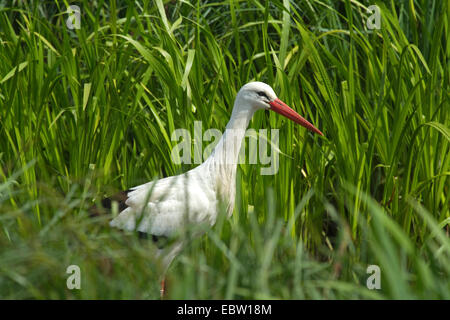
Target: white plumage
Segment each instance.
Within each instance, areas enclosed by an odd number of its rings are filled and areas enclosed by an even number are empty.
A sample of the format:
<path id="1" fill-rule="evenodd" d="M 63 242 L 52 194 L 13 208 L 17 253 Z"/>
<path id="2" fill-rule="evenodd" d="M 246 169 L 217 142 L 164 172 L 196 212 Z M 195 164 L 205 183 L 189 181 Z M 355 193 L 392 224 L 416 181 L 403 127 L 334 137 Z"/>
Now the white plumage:
<path id="1" fill-rule="evenodd" d="M 126 194 L 125 209 L 111 221 L 110 225 L 121 229 L 138 231 L 156 236 L 171 237 L 182 232 L 187 227 L 193 225 L 207 224 L 212 226 L 216 221 L 222 203 L 225 207 L 229 217 L 233 212 L 236 187 L 236 172 L 239 153 L 242 141 L 245 135 L 245 131 L 255 111 L 262 109 L 272 110 L 298 123 L 312 131 L 322 135 L 320 131 L 277 98 L 272 88 L 267 84 L 260 82 L 250 82 L 242 87 L 236 98 L 231 117 L 221 138 L 210 156 L 199 166 L 183 174 L 165 178 L 134 187 Z M 166 270 L 172 260 L 183 247 L 183 237 L 171 244 L 170 248 L 160 249 L 159 254 L 163 256 L 163 262 Z"/>
<path id="2" fill-rule="evenodd" d="M 215 223 L 217 198 L 213 190 L 214 186 L 210 179 L 205 178 L 203 167 L 200 166 L 192 170 L 181 175 L 169 177 L 148 183 L 132 188 L 125 203 L 129 207 L 124 210 L 114 219 L 109 223 L 113 226 L 128 230 L 134 230 L 147 233 L 158 236 L 171 236 L 182 228 L 186 223 L 186 219 L 192 223 L 210 222 L 211 224 Z M 142 217 L 138 214 L 144 213 Z M 138 219 L 140 223 L 136 225 Z M 184 214 L 188 214 L 187 218 Z"/>

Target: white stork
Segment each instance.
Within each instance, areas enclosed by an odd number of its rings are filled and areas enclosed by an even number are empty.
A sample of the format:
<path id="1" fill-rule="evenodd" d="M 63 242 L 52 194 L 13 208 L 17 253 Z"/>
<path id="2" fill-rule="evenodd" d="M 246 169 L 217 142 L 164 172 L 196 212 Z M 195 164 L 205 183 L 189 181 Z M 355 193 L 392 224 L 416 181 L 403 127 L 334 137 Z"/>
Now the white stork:
<path id="1" fill-rule="evenodd" d="M 156 243 L 159 238 L 171 238 L 179 234 L 189 225 L 209 224 L 214 225 L 220 210 L 220 204 L 224 204 L 229 217 L 233 213 L 236 188 L 236 171 L 241 143 L 245 135 L 245 131 L 255 111 L 260 110 L 272 110 L 322 136 L 319 130 L 279 99 L 269 85 L 261 82 L 249 82 L 241 88 L 236 97 L 231 117 L 221 138 L 209 157 L 199 166 L 183 174 L 164 178 L 134 187 L 122 193 L 119 205 L 120 213 L 110 222 L 111 226 L 130 231 L 137 231 L 142 235 L 149 234 Z M 180 236 L 166 248 L 158 248 L 158 256 L 162 258 L 164 270 L 161 283 L 161 295 L 164 295 L 165 286 L 164 282 L 165 274 L 171 262 L 185 244 L 185 240 Z M 111 199 L 105 199 L 102 203 L 106 207 L 111 204 Z"/>

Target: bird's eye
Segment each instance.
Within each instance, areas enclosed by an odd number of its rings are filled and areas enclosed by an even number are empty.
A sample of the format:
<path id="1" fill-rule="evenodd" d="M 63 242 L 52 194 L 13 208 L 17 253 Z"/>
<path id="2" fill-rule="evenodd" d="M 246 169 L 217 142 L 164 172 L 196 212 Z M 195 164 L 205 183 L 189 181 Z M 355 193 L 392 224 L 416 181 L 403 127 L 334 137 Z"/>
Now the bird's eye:
<path id="1" fill-rule="evenodd" d="M 261 91 L 260 91 L 256 93 L 260 96 L 262 96 L 268 98 L 268 97 L 265 92 Z"/>

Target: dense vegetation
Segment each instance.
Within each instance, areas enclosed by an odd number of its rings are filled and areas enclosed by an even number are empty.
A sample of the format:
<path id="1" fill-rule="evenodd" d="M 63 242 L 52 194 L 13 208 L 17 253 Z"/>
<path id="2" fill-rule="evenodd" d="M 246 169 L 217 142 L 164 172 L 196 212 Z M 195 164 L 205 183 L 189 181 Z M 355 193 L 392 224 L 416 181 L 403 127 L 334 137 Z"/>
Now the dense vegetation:
<path id="1" fill-rule="evenodd" d="M 193 132 L 194 121 L 202 121 L 203 130 L 212 128 L 225 129 L 237 90 L 249 80 L 260 80 L 272 85 L 280 97 L 324 132 L 321 138 L 273 113 L 256 112 L 250 128 L 279 128 L 279 172 L 275 175 L 260 175 L 260 165 L 241 164 L 238 169 L 236 210 L 230 220 L 222 219 L 204 236 L 193 240 L 168 271 L 168 298 L 339 299 L 354 298 L 450 298 L 449 129 L 449 9 L 447 1 L 278 1 L 83 1 L 77 2 L 81 10 L 80 30 L 67 28 L 67 1 L 0 1 L 0 298 L 75 299 L 158 298 L 157 263 L 153 258 L 154 250 L 149 242 L 107 227 L 107 218 L 89 219 L 88 208 L 104 196 L 159 177 L 181 173 L 196 165 L 176 165 L 170 157 L 172 148 L 179 142 L 170 140 L 172 132 L 179 127 Z M 81 290 L 66 289 L 66 268 L 73 264 L 81 266 Z M 381 271 L 381 290 L 367 290 L 367 266 L 378 265 Z M 366 23 L 371 14 L 365 8 L 375 3 L 381 10 L 381 28 L 369 30 Z"/>

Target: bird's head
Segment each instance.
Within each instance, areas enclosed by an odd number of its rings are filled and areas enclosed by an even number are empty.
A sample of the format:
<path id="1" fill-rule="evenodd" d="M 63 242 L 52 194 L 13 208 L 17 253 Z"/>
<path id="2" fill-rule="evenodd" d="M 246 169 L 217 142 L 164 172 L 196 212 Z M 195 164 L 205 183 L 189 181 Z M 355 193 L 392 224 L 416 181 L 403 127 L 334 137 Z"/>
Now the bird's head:
<path id="1" fill-rule="evenodd" d="M 246 105 L 257 110 L 261 109 L 270 110 L 280 114 L 289 119 L 301 125 L 309 130 L 323 136 L 323 133 L 286 104 L 278 98 L 273 89 L 268 84 L 261 82 L 249 82 L 242 87 L 239 92 L 237 98 Z"/>

